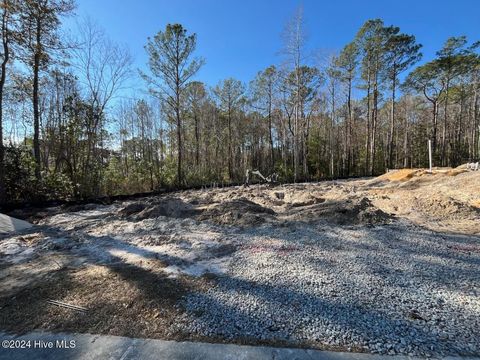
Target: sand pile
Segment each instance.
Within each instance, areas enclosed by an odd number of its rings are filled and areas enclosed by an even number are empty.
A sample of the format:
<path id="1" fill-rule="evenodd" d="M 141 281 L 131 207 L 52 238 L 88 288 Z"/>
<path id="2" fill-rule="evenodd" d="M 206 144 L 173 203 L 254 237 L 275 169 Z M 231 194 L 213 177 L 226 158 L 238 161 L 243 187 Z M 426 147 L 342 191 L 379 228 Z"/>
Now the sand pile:
<path id="1" fill-rule="evenodd" d="M 293 218 L 298 221 L 307 222 L 315 222 L 320 221 L 332 224 L 349 226 L 352 225 L 361 225 L 370 226 L 386 224 L 391 222 L 394 218 L 394 216 L 381 210 L 377 207 L 366 197 L 358 197 L 347 199 L 330 199 L 307 208 L 299 208 Z"/>
<path id="2" fill-rule="evenodd" d="M 142 220 L 150 218 L 156 218 L 160 216 L 181 218 L 193 216 L 196 212 L 193 206 L 179 198 L 169 198 L 165 199 L 160 199 L 159 201 L 139 202 L 132 203 L 127 205 L 118 211 L 118 214 L 124 217 L 130 217 L 136 220 Z"/>
<path id="3" fill-rule="evenodd" d="M 417 210 L 433 219 L 442 220 L 452 220 L 473 219 L 480 216 L 480 209 L 465 203 L 461 202 L 449 197 L 446 197 L 441 194 L 433 194 L 427 198 L 416 198 L 414 206 Z"/>
<path id="4" fill-rule="evenodd" d="M 325 202 L 325 199 L 312 193 L 313 192 L 302 190 L 304 191 L 297 191 L 287 192 L 285 195 L 285 202 L 292 207 L 301 207 L 313 205 L 318 204 Z"/>
<path id="5" fill-rule="evenodd" d="M 463 173 L 467 172 L 466 166 L 461 166 L 453 169 L 451 168 L 433 168 L 431 174 L 428 169 L 407 169 L 393 170 L 375 178 L 375 181 L 403 182 L 406 182 L 415 178 L 423 177 L 428 176 L 435 179 L 441 176 L 456 176 Z"/>
<path id="6" fill-rule="evenodd" d="M 385 212 L 373 205 L 371 201 L 368 198 L 364 197 L 359 200 L 360 201 L 354 203 L 350 208 L 348 206 L 346 209 L 346 213 L 352 221 L 356 224 L 364 224 L 368 225 L 379 224 L 384 224 L 390 222 L 393 218 L 393 216 Z"/>
<path id="7" fill-rule="evenodd" d="M 207 220 L 222 225 L 252 226 L 260 224 L 266 221 L 268 217 L 271 220 L 276 213 L 272 209 L 264 207 L 245 198 L 236 199 L 216 204 L 203 210 L 201 214 L 197 216 L 197 220 Z"/>
<path id="8" fill-rule="evenodd" d="M 412 173 L 410 170 L 399 170 L 388 173 L 367 182 L 364 189 L 369 192 L 376 206 L 387 212 L 393 213 L 400 217 L 404 217 L 417 224 L 436 231 L 452 231 L 473 234 L 478 233 L 479 229 L 480 213 L 480 172 L 468 171 L 465 166 L 453 169 L 447 168 L 435 168 L 432 175 L 426 169 L 419 169 Z M 393 179 L 405 179 L 397 182 Z"/>
<path id="9" fill-rule="evenodd" d="M 376 178 L 378 180 L 379 180 L 386 181 L 384 180 L 393 181 L 407 181 L 412 178 L 416 175 L 423 175 L 424 171 L 425 170 L 419 169 L 403 169 L 399 170 L 394 170 L 386 173 Z"/>

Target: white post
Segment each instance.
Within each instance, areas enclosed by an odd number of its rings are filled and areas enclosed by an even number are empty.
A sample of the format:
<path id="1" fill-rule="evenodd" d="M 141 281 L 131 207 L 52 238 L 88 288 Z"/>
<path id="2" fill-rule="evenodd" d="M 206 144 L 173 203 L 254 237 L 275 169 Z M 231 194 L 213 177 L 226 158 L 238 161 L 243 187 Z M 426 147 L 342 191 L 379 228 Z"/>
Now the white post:
<path id="1" fill-rule="evenodd" d="M 432 173 L 432 151 L 431 140 L 428 140 L 429 159 L 429 172 Z"/>

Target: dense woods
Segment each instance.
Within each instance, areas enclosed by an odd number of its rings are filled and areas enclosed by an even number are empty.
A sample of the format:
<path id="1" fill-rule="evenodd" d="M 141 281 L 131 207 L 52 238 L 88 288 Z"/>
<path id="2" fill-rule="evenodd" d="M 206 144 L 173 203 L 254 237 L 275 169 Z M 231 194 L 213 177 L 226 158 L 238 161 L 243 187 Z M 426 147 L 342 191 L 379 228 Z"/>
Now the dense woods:
<path id="1" fill-rule="evenodd" d="M 377 174 L 393 168 L 427 166 L 427 140 L 432 139 L 435 166 L 451 166 L 480 158 L 480 68 L 479 43 L 461 36 L 447 39 L 432 61 L 422 62 L 421 46 L 413 35 L 377 19 L 367 21 L 344 47 L 326 60 L 314 61 L 308 56 L 301 8 L 287 24 L 283 34 L 284 45 L 278 63 L 263 69 L 247 84 L 231 77 L 212 85 L 204 83 L 195 76 L 205 62 L 196 49 L 197 34 L 179 24 L 169 24 L 144 42 L 149 61 L 145 71 L 140 73 L 144 85 L 136 98 L 124 96 L 127 81 L 137 74 L 128 49 L 112 42 L 101 28 L 91 20 L 83 20 L 77 39 L 59 35 L 63 18 L 71 16 L 75 5 L 72 0 L 3 0 L 1 8 L 0 89 L 0 202 L 47 199 L 72 199 L 150 191 L 164 187 L 243 182 L 247 169 L 257 169 L 266 175 L 276 172 L 284 182 Z"/>

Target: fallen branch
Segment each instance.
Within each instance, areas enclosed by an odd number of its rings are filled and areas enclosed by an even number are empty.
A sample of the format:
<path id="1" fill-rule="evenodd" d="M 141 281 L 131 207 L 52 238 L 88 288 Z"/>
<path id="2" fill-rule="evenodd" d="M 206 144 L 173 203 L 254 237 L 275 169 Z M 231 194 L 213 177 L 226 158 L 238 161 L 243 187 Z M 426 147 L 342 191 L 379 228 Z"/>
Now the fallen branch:
<path id="1" fill-rule="evenodd" d="M 82 312 L 86 312 L 87 310 L 88 309 L 79 306 L 66 303 L 54 300 L 47 300 L 47 303 L 58 306 L 66 308 L 73 310 Z"/>

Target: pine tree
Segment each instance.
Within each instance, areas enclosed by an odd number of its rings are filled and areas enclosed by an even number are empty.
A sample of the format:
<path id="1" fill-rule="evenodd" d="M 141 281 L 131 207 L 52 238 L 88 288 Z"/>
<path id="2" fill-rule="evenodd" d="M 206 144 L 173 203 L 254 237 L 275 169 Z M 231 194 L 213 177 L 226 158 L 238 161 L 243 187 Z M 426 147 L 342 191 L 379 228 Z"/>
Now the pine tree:
<path id="1" fill-rule="evenodd" d="M 40 72 L 46 70 L 53 61 L 52 56 L 55 51 L 63 48 L 58 32 L 61 24 L 60 17 L 69 13 L 74 9 L 75 5 L 74 0 L 24 0 L 19 3 L 19 42 L 21 50 L 21 59 L 31 70 L 33 77 L 32 96 L 33 116 L 34 130 L 33 143 L 35 162 L 35 175 L 38 182 L 41 178 L 40 128 L 40 114 L 39 103 L 40 91 L 39 86 Z"/>
<path id="2" fill-rule="evenodd" d="M 188 34 L 181 24 L 168 24 L 164 31 L 160 31 L 155 35 L 153 39 L 149 38 L 146 47 L 147 52 L 149 56 L 149 68 L 152 75 L 143 74 L 144 79 L 151 85 L 150 90 L 165 101 L 174 114 L 176 124 L 177 144 L 177 183 L 180 187 L 184 185 L 184 177 L 182 165 L 183 152 L 182 137 L 182 105 L 181 101 L 189 80 L 195 75 L 204 63 L 204 60 L 200 58 L 191 59 L 196 47 L 196 34 Z"/>
<path id="3" fill-rule="evenodd" d="M 391 106 L 390 125 L 388 141 L 388 168 L 394 168 L 393 158 L 395 133 L 395 102 L 396 92 L 398 85 L 398 76 L 412 65 L 420 60 L 422 56 L 420 52 L 421 45 L 417 44 L 414 36 L 401 33 L 399 28 L 393 26 L 386 29 L 387 33 L 387 40 L 385 46 L 385 57 L 386 77 L 390 82 L 391 92 Z"/>

